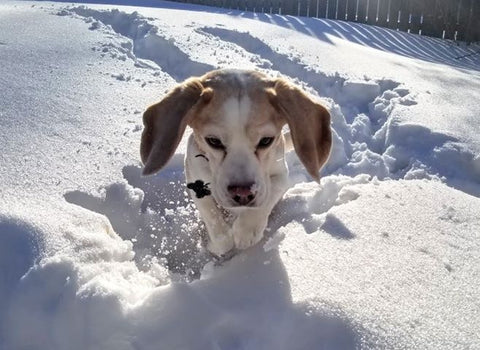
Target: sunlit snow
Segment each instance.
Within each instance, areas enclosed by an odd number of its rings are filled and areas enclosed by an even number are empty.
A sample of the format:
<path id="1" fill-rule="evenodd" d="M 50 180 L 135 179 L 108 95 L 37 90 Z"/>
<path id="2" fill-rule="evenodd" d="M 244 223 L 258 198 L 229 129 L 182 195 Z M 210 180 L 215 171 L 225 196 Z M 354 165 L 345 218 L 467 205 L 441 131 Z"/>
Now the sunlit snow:
<path id="1" fill-rule="evenodd" d="M 103 349 L 253 349 L 480 349 L 480 125 L 480 55 L 468 55 L 479 48 L 355 23 L 244 12 L 157 1 L 98 4 L 1 1 L 0 14 L 0 349 Z M 273 76 L 286 76 L 316 97 L 331 111 L 335 145 L 319 185 L 311 180 L 294 152 L 287 153 L 291 187 L 272 213 L 264 241 L 226 261 L 215 261 L 201 245 L 202 224 L 185 191 L 183 169 L 184 141 L 166 168 L 153 177 L 142 177 L 139 150 L 143 111 L 183 79 L 220 67 L 252 68 Z"/>

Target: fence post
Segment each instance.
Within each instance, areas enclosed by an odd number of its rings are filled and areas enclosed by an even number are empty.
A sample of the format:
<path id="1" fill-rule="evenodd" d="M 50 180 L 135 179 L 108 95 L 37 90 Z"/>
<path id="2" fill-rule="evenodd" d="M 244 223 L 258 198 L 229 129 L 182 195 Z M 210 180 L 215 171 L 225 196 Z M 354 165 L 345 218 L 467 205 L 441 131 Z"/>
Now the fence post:
<path id="1" fill-rule="evenodd" d="M 347 0 L 337 0 L 337 4 L 336 9 L 335 19 L 343 20 L 347 19 L 346 18 Z"/>

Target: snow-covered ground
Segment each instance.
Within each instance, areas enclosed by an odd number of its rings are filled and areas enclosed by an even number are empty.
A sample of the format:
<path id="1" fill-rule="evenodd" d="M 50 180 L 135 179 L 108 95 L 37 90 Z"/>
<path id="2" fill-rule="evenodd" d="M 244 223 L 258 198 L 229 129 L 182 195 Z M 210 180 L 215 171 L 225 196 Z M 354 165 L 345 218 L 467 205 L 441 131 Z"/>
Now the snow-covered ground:
<path id="1" fill-rule="evenodd" d="M 230 11 L 176 3 L 143 1 L 140 7 L 106 5 L 0 1 L 0 349 L 286 349 L 480 349 L 480 332 L 480 55 L 468 55 L 479 48 L 354 23 Z M 292 186 L 272 214 L 266 240 L 226 262 L 217 263 L 201 248 L 199 232 L 203 231 L 194 207 L 186 196 L 183 177 L 183 142 L 168 166 L 154 177 L 141 177 L 139 150 L 142 111 L 182 79 L 220 67 L 250 68 L 289 77 L 325 103 L 331 111 L 335 146 L 320 184 L 312 183 L 294 153 L 287 154 Z"/>

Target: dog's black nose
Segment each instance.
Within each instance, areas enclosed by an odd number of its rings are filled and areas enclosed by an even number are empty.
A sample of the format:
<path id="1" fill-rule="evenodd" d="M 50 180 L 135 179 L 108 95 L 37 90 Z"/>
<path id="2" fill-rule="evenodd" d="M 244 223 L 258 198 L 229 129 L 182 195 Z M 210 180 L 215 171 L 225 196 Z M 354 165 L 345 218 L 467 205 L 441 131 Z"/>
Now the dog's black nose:
<path id="1" fill-rule="evenodd" d="M 255 198 L 256 194 L 255 183 L 245 183 L 241 184 L 232 184 L 227 187 L 227 189 L 233 200 L 237 203 L 241 205 L 246 205 L 252 202 Z"/>

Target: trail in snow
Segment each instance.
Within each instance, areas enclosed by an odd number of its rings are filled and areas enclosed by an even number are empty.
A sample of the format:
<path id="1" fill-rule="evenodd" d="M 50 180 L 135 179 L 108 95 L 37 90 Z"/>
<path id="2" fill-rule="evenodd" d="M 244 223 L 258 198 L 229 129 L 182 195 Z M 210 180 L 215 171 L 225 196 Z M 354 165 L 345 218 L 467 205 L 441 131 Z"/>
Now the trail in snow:
<path id="1" fill-rule="evenodd" d="M 129 14 L 115 9 L 110 11 L 102 11 L 94 10 L 84 7 L 76 7 L 71 9 L 58 12 L 59 15 L 68 15 L 74 13 L 85 18 L 87 22 L 91 23 L 90 30 L 96 30 L 103 26 L 110 26 L 117 33 L 131 39 L 131 47 L 127 48 L 131 51 L 131 56 L 141 65 L 141 60 L 149 60 L 154 62 L 177 81 L 181 81 L 191 76 L 202 75 L 214 68 L 210 65 L 191 60 L 189 56 L 177 47 L 173 38 L 166 39 L 159 30 L 136 12 Z"/>
<path id="2" fill-rule="evenodd" d="M 480 174 L 480 159 L 457 143 L 456 139 L 444 134 L 436 134 L 429 129 L 418 125 L 401 124 L 391 118 L 391 111 L 398 106 L 408 107 L 416 104 L 415 94 L 402 84 L 388 79 L 353 79 L 336 74 L 330 75 L 314 70 L 296 58 L 276 51 L 251 33 L 218 27 L 201 27 L 194 30 L 212 41 L 219 40 L 258 58 L 257 69 L 270 69 L 290 77 L 314 94 L 318 93 L 331 110 L 334 133 L 334 145 L 331 157 L 324 171 L 321 198 L 315 198 L 314 203 L 322 203 L 323 208 L 309 207 L 302 197 L 300 208 L 295 210 L 295 195 L 288 194 L 272 215 L 269 226 L 272 233 L 294 219 L 301 221 L 306 231 L 311 232 L 321 229 L 343 239 L 352 239 L 352 233 L 333 216 L 312 217 L 326 212 L 336 203 L 343 203 L 346 198 L 341 188 L 356 183 L 368 183 L 373 176 L 382 179 L 441 179 L 465 191 L 477 193 L 478 189 L 468 184 L 477 182 Z M 201 249 L 198 242 L 205 231 L 195 215 L 195 210 L 185 194 L 182 155 L 177 155 L 160 176 L 145 179 L 141 177 L 139 168 L 130 165 L 122 169 L 126 182 L 113 184 L 101 190 L 98 196 L 78 191 L 65 193 L 66 200 L 107 216 L 118 234 L 124 239 L 133 240 L 137 263 L 141 268 L 148 269 L 151 257 L 165 259 L 171 271 L 196 276 L 208 257 Z M 117 10 L 98 10 L 80 6 L 61 10 L 58 15 L 79 16 L 89 23 L 91 30 L 113 31 L 129 39 L 131 44 L 122 44 L 117 48 L 141 67 L 157 69 L 150 61 L 177 80 L 204 73 L 214 67 L 193 60 L 177 46 L 174 40 L 164 37 L 160 29 L 136 12 L 130 14 Z M 292 151 L 287 157 L 292 183 L 308 181 L 302 165 Z M 326 175 L 346 175 L 356 178 L 352 181 Z M 104 46 L 100 51 L 104 53 L 116 48 Z M 182 216 L 175 215 L 181 210 Z"/>

